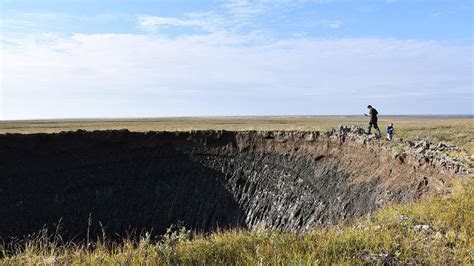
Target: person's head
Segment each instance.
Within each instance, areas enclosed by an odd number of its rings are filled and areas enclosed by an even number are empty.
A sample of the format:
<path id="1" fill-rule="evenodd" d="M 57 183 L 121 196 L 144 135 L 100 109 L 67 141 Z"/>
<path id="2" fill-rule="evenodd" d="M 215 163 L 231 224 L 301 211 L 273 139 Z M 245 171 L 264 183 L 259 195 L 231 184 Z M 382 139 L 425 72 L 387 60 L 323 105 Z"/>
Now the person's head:
<path id="1" fill-rule="evenodd" d="M 367 106 L 368 109 L 372 109 L 373 107 L 370 105 Z"/>
<path id="2" fill-rule="evenodd" d="M 389 125 L 393 127 L 393 123 L 389 123 Z"/>

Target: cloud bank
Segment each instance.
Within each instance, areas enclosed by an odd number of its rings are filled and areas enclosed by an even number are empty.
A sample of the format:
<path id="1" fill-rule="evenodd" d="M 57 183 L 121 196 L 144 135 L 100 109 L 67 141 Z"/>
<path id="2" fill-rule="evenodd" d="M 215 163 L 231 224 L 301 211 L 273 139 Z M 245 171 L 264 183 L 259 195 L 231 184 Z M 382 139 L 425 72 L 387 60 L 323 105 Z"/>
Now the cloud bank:
<path id="1" fill-rule="evenodd" d="M 2 119 L 93 117 L 191 116 L 198 115 L 358 114 L 364 112 L 364 106 L 370 104 L 383 107 L 381 112 L 387 114 L 449 114 L 472 113 L 472 47 L 444 45 L 434 41 L 406 40 L 374 38 L 342 38 L 336 39 L 296 38 L 275 40 L 262 37 L 255 33 L 239 35 L 223 31 L 214 31 L 206 34 L 181 36 L 174 38 L 153 34 L 76 34 L 69 36 L 42 34 L 8 38 L 4 43 L 2 53 L 2 87 Z M 138 23 L 145 28 L 164 25 L 206 26 L 189 20 L 155 19 L 151 17 Z"/>

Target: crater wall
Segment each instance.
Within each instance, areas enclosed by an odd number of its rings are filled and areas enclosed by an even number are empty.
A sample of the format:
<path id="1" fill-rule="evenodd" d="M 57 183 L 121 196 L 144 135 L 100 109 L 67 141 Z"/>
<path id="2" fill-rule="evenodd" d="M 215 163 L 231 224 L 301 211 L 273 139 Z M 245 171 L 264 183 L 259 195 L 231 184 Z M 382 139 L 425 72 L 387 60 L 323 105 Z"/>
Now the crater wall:
<path id="1" fill-rule="evenodd" d="M 45 226 L 53 226 L 60 221 L 67 237 L 82 238 L 88 230 L 93 234 L 99 231 L 99 222 L 108 234 L 121 234 L 135 230 L 145 230 L 160 233 L 172 224 L 180 222 L 189 228 L 206 231 L 218 228 L 241 227 L 264 227 L 276 229 L 305 230 L 321 225 L 333 224 L 371 212 L 386 204 L 408 202 L 441 189 L 445 181 L 461 173 L 460 166 L 443 163 L 434 158 L 395 154 L 392 150 L 347 129 L 329 132 L 238 132 L 216 131 L 178 132 L 130 132 L 126 130 L 89 132 L 81 131 L 52 134 L 0 134 L 0 237 L 5 238 L 33 233 Z"/>

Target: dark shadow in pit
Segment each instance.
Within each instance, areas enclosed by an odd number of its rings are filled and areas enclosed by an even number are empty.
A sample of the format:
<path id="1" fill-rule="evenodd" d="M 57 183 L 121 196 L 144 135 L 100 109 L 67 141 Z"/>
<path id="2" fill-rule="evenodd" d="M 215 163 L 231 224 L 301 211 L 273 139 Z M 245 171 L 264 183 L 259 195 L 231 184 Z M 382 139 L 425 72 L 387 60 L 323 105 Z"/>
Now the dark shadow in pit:
<path id="1" fill-rule="evenodd" d="M 245 214 L 224 185 L 224 174 L 193 161 L 188 155 L 168 148 L 158 153 L 152 150 L 129 152 L 126 160 L 111 161 L 77 162 L 66 166 L 58 165 L 54 168 L 37 166 L 24 173 L 0 177 L 2 189 L 0 211 L 0 237 L 4 239 L 11 237 L 19 237 L 36 232 L 46 225 L 54 232 L 54 225 L 61 219 L 62 235 L 65 239 L 85 239 L 89 227 L 91 237 L 101 234 L 100 222 L 108 236 L 123 235 L 131 230 L 142 231 L 152 231 L 157 234 L 161 234 L 171 225 L 180 222 L 187 228 L 205 231 L 214 230 L 218 228 L 245 227 Z M 75 161 L 75 156 L 62 153 L 61 161 Z M 89 226 L 89 214 L 92 222 Z"/>

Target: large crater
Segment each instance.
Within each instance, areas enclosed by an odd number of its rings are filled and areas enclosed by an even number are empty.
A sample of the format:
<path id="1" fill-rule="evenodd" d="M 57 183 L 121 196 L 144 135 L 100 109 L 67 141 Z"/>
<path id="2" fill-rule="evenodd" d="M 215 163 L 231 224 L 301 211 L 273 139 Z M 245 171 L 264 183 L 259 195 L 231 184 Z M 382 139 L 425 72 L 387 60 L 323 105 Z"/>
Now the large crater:
<path id="1" fill-rule="evenodd" d="M 98 233 L 100 222 L 107 233 L 113 235 L 138 230 L 146 230 L 160 233 L 172 224 L 180 222 L 189 228 L 206 231 L 218 228 L 239 227 L 264 227 L 276 229 L 305 230 L 321 225 L 332 224 L 368 213 L 386 204 L 412 201 L 439 188 L 445 180 L 457 176 L 458 168 L 438 163 L 434 160 L 410 155 L 395 156 L 393 151 L 363 137 L 349 132 L 238 132 L 216 131 L 180 132 L 151 132 L 144 133 L 120 131 L 69 132 L 54 134 L 0 134 L 0 237 L 4 239 L 33 233 L 46 225 L 52 226 L 60 221 L 67 237 L 83 237 L 87 232 Z"/>

